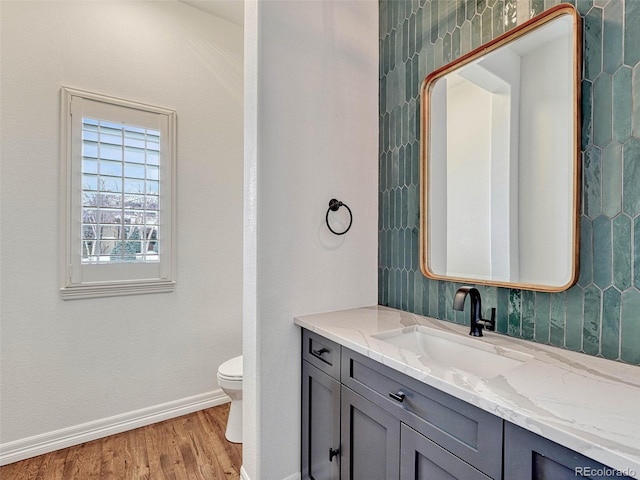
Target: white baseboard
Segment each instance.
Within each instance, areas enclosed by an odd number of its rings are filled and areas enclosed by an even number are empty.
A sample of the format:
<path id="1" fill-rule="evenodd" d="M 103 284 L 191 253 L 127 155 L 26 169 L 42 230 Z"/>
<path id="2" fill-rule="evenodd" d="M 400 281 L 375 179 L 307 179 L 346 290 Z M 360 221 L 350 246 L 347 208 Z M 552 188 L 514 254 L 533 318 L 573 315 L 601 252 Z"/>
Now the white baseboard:
<path id="1" fill-rule="evenodd" d="M 241 480 L 251 480 L 243 466 L 241 466 L 240 472 L 240 476 Z M 301 474 L 299 473 L 295 473 L 283 479 L 284 480 L 301 480 Z"/>
<path id="2" fill-rule="evenodd" d="M 220 389 L 213 391 L 145 408 L 114 416 L 66 428 L 6 443 L 0 445 L 0 466 L 53 451 L 144 426 L 229 402 L 230 398 Z"/>

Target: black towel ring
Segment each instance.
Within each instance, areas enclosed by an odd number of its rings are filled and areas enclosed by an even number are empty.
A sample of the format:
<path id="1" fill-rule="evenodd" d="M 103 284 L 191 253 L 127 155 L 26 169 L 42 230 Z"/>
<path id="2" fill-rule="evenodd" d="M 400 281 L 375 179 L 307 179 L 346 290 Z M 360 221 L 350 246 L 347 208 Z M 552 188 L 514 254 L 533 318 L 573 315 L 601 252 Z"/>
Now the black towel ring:
<path id="1" fill-rule="evenodd" d="M 327 226 L 332 233 L 336 235 L 342 235 L 349 231 L 351 227 L 353 219 L 352 213 L 350 209 L 347 205 L 342 202 L 335 199 L 331 199 L 329 203 L 329 208 L 326 214 L 326 222 Z M 348 210 L 350 218 L 349 224 L 345 230 L 341 232 L 337 232 L 333 230 L 329 224 L 329 213 L 332 211 L 337 211 L 342 205 Z"/>

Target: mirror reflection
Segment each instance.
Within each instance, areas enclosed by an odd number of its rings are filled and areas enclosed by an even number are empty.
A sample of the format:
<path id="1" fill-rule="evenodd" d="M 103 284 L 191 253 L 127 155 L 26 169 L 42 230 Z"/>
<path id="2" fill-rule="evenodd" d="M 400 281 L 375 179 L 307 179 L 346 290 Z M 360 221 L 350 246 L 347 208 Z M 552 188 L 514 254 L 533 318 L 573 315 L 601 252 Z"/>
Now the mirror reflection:
<path id="1" fill-rule="evenodd" d="M 422 92 L 423 132 L 421 255 L 423 272 L 427 277 L 549 291 L 560 291 L 569 288 L 577 279 L 579 177 L 579 145 L 578 86 L 580 61 L 578 17 L 573 7 L 560 5 L 427 77 Z"/>

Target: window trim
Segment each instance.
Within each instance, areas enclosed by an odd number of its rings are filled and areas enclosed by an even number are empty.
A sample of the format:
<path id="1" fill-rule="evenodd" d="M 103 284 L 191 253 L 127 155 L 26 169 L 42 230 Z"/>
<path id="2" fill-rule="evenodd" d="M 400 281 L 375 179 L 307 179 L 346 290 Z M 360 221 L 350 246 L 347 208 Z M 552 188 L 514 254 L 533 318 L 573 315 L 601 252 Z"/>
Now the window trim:
<path id="1" fill-rule="evenodd" d="M 62 300 L 173 292 L 176 286 L 176 159 L 177 155 L 176 112 L 168 109 L 62 86 L 61 96 L 60 211 L 60 289 Z M 160 259 L 159 270 L 163 273 L 159 276 L 138 278 L 135 273 L 140 264 L 120 264 L 123 270 L 131 270 L 130 274 L 116 280 L 83 281 L 73 269 L 82 268 L 80 249 L 74 253 L 74 248 L 78 244 L 76 236 L 83 231 L 77 218 L 78 198 L 77 189 L 81 189 L 81 170 L 75 164 L 73 142 L 78 140 L 73 138 L 72 111 L 72 102 L 75 96 L 80 100 L 88 100 L 114 106 L 137 110 L 166 117 L 167 127 L 167 138 L 166 147 L 162 149 L 161 171 L 163 176 L 160 198 L 162 214 L 162 228 L 166 228 Z"/>

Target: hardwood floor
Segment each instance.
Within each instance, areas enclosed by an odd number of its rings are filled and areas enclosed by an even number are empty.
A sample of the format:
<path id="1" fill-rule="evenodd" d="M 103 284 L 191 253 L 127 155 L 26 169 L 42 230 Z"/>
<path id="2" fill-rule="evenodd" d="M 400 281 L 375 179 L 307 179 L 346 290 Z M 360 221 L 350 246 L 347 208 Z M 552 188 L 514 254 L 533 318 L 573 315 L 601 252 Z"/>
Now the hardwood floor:
<path id="1" fill-rule="evenodd" d="M 139 480 L 239 480 L 242 457 L 242 445 L 230 443 L 223 437 L 229 408 L 229 403 L 212 408 L 53 452 L 0 467 L 0 480 Z"/>

